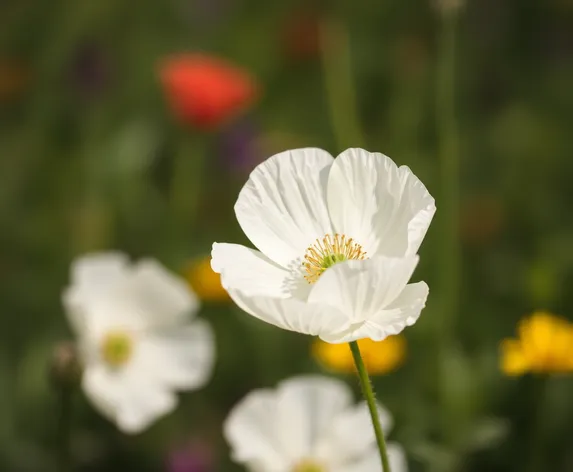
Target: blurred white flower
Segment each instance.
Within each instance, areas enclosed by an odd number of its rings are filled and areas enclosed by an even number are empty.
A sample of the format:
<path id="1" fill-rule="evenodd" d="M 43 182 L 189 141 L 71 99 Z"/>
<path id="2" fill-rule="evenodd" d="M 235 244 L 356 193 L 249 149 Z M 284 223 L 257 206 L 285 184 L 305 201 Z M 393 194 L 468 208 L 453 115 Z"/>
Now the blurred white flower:
<path id="1" fill-rule="evenodd" d="M 336 159 L 322 149 L 308 148 L 280 153 L 268 159 L 255 169 L 240 193 L 235 208 L 237 219 L 245 234 L 261 252 L 239 245 L 214 243 L 212 253 L 212 268 L 221 274 L 222 283 L 236 303 L 247 313 L 281 328 L 319 336 L 327 342 L 346 342 L 364 338 L 379 340 L 399 332 L 416 321 L 425 305 L 429 287 L 423 282 L 407 284 L 418 262 L 417 252 L 435 212 L 434 200 L 420 181 L 406 166 L 398 167 L 388 156 L 359 149 L 348 149 Z"/>
<path id="2" fill-rule="evenodd" d="M 365 403 L 353 405 L 351 389 L 342 381 L 320 376 L 300 376 L 281 382 L 276 390 L 262 389 L 251 392 L 234 407 L 224 425 L 224 434 L 230 445 L 233 460 L 244 465 L 251 472 L 378 472 L 382 470 L 380 458 L 369 413 Z M 407 462 L 401 447 L 395 443 L 388 443 L 388 452 L 392 472 L 407 472 Z M 379 406 L 381 422 L 386 435 L 391 428 L 392 420 L 388 412 Z"/>
<path id="3" fill-rule="evenodd" d="M 82 386 L 87 396 L 101 413 L 116 423 L 121 430 L 128 433 L 140 432 L 157 419 L 173 410 L 177 403 L 176 390 L 190 390 L 199 388 L 206 383 L 211 374 L 214 357 L 214 341 L 210 326 L 204 321 L 192 319 L 199 308 L 199 303 L 184 281 L 174 276 L 154 260 L 143 260 L 132 265 L 122 253 L 109 252 L 86 255 L 73 262 L 71 269 L 71 284 L 64 293 L 63 300 L 71 325 L 76 334 L 83 367 Z"/>

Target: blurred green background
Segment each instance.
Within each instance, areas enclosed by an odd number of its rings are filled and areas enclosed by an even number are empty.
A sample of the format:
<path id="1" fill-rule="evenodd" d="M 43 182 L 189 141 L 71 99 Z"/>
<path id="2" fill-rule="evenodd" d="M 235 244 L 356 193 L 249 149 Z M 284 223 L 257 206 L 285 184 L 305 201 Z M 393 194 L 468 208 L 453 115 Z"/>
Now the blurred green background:
<path id="1" fill-rule="evenodd" d="M 231 208 L 250 170 L 263 159 L 282 150 L 310 146 L 323 148 L 335 155 L 350 145 L 382 152 L 411 167 L 437 199 L 438 213 L 421 250 L 421 263 L 414 278 L 427 281 L 432 291 L 419 323 L 406 330 L 409 358 L 398 371 L 374 379 L 379 398 L 397 418 L 393 435 L 407 450 L 412 471 L 525 471 L 532 460 L 531 436 L 537 433 L 542 470 L 573 471 L 573 382 L 567 375 L 550 379 L 542 406 L 535 398 L 537 378 L 505 378 L 499 369 L 499 340 L 514 335 L 517 319 L 541 307 L 570 318 L 573 311 L 573 219 L 571 213 L 573 198 L 573 2 L 569 0 L 470 0 L 458 14 L 455 39 L 455 84 L 439 71 L 448 58 L 440 40 L 452 19 L 442 19 L 444 2 L 425 0 L 365 2 L 275 2 L 227 0 L 112 0 L 80 1 L 0 0 L 0 471 L 57 471 L 53 454 L 56 401 L 46 377 L 54 343 L 71 337 L 60 301 L 72 258 L 90 250 L 121 249 L 134 257 L 153 256 L 183 275 L 191 263 L 209 255 L 212 241 L 246 242 Z M 123 437 L 77 394 L 72 452 L 79 471 L 142 471 L 198 472 L 242 470 L 230 462 L 220 426 L 232 405 L 254 387 L 271 386 L 293 374 L 322 371 L 308 350 L 312 339 L 259 323 L 224 300 L 206 300 L 201 314 L 216 330 L 218 350 L 214 378 L 204 390 L 182 394 L 180 408 L 137 437 Z M 173 54 L 199 51 L 228 60 L 254 77 L 260 90 L 244 112 L 206 131 L 172 114 L 159 75 L 161 60 Z M 187 448 L 189 455 L 203 457 L 205 466 L 174 468 L 174 452 Z M 461 242 L 461 272 L 452 285 L 452 257 L 443 240 Z M 460 165 L 459 181 L 444 181 L 443 161 Z M 441 115 L 441 108 L 453 97 L 458 130 Z M 447 220 L 459 205 L 459 220 Z M 357 381 L 346 377 L 358 394 Z M 460 199 L 452 202 L 458 184 Z"/>

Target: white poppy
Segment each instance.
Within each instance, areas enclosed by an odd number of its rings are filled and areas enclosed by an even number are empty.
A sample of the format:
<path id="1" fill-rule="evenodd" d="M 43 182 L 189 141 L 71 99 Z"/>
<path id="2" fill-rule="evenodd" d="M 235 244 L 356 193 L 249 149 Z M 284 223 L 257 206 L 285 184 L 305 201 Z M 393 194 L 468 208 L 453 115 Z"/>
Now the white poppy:
<path id="1" fill-rule="evenodd" d="M 318 335 L 327 342 L 347 342 L 363 338 L 379 340 L 399 332 L 416 321 L 425 305 L 429 287 L 423 282 L 407 284 L 418 262 L 417 252 L 435 212 L 434 200 L 420 181 L 406 165 L 398 168 L 388 156 L 359 149 L 349 149 L 335 159 L 322 149 L 309 148 L 279 153 L 255 168 L 239 195 L 234 209 L 241 228 L 260 252 L 240 245 L 214 243 L 212 253 L 212 268 L 221 275 L 222 283 L 236 303 L 246 312 L 278 327 L 307 334 Z"/>
<path id="2" fill-rule="evenodd" d="M 199 303 L 184 281 L 171 274 L 154 260 L 143 260 L 132 265 L 122 253 L 109 252 L 87 255 L 74 261 L 71 270 L 71 284 L 64 293 L 63 300 L 71 324 L 76 334 L 83 367 L 82 386 L 87 396 L 101 413 L 117 424 L 122 431 L 131 433 L 140 432 L 157 419 L 173 410 L 178 402 L 175 391 L 197 389 L 206 383 L 211 374 L 214 357 L 214 341 L 210 326 L 204 321 L 192 319 L 199 307 Z"/>
<path id="3" fill-rule="evenodd" d="M 320 376 L 300 376 L 281 382 L 276 390 L 262 389 L 251 392 L 234 407 L 224 425 L 224 434 L 231 448 L 232 459 L 244 465 L 249 472 L 382 472 L 381 461 L 368 409 L 365 403 L 353 405 L 351 389 L 342 381 Z M 399 444 L 389 443 L 387 447 L 392 472 L 407 472 L 407 462 Z M 380 417 L 384 433 L 388 434 L 392 425 L 392 420 L 388 412 L 379 406 Z"/>

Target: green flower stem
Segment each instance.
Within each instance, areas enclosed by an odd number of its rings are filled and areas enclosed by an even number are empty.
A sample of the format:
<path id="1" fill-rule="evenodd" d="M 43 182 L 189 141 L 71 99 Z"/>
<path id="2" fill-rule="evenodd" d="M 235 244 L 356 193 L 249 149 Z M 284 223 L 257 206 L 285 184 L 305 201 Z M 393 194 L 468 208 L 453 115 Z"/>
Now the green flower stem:
<path id="1" fill-rule="evenodd" d="M 439 399 L 441 403 L 444 428 L 442 432 L 445 440 L 452 447 L 458 442 L 456 425 L 458 421 L 456 411 L 450 407 L 449 393 L 450 375 L 448 359 L 452 354 L 451 349 L 455 342 L 454 331 L 459 309 L 459 297 L 461 281 L 461 249 L 459 230 L 460 175 L 458 134 L 455 110 L 455 101 L 456 39 L 458 10 L 454 8 L 441 8 L 436 73 L 435 107 L 436 113 L 438 154 L 440 174 L 440 205 L 436 221 L 440 238 L 439 244 L 440 266 L 437 284 L 441 292 L 440 303 L 440 316 L 436 317 L 434 329 L 437 375 L 439 386 Z"/>
<path id="2" fill-rule="evenodd" d="M 531 378 L 533 383 L 532 394 L 532 401 L 531 416 L 532 420 L 529 433 L 529 442 L 528 446 L 529 454 L 523 455 L 527 458 L 527 462 L 524 466 L 524 470 L 531 472 L 541 472 L 545 470 L 543 459 L 543 453 L 544 419 L 546 412 L 544 407 L 547 393 L 549 379 L 548 375 L 541 375 Z"/>
<path id="3" fill-rule="evenodd" d="M 364 138 L 360 127 L 357 113 L 356 96 L 351 73 L 352 69 L 350 47 L 348 33 L 342 24 L 334 20 L 324 20 L 320 26 L 320 41 L 322 53 L 323 75 L 332 125 L 340 152 L 351 147 L 364 146 Z"/>
<path id="4" fill-rule="evenodd" d="M 349 343 L 349 344 L 360 379 L 361 386 L 363 394 L 368 405 L 381 458 L 383 472 L 391 472 L 386 445 L 380 419 L 375 397 L 370 379 L 362 358 L 357 341 L 354 341 Z"/>
<path id="5" fill-rule="evenodd" d="M 442 318 L 439 323 L 441 338 L 451 339 L 454 321 L 459 308 L 459 293 L 461 266 L 461 246 L 459 236 L 459 224 L 460 178 L 458 133 L 455 112 L 455 62 L 456 50 L 457 8 L 441 10 L 441 19 L 436 84 L 436 114 L 438 138 L 438 152 L 440 163 L 440 184 L 441 192 L 439 217 L 441 217 L 441 264 L 440 268 L 441 280 L 441 288 L 443 296 Z"/>
<path id="6" fill-rule="evenodd" d="M 205 188 L 205 171 L 207 147 L 210 141 L 210 136 L 197 133 L 191 133 L 184 131 L 179 136 L 179 146 L 175 155 L 172 172 L 169 199 L 175 220 L 179 228 L 184 231 L 189 231 L 195 223 L 200 204 L 202 190 Z"/>

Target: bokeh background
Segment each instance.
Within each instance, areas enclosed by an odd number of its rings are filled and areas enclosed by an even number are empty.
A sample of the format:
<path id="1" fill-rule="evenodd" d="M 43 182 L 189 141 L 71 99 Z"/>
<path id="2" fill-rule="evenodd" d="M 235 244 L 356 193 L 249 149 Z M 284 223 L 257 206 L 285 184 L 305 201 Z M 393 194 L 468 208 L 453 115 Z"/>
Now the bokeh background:
<path id="1" fill-rule="evenodd" d="M 573 184 L 573 2 L 566 0 L 472 0 L 458 11 L 454 1 L 278 2 L 227 0 L 117 0 L 77 1 L 1 0 L 0 11 L 0 471 L 58 471 L 53 454 L 56 400 L 47 377 L 55 343 L 71 338 L 60 301 L 72 258 L 88 251 L 120 249 L 135 257 L 152 256 L 186 278 L 205 301 L 201 314 L 216 330 L 218 353 L 214 377 L 206 389 L 181 395 L 181 408 L 140 435 L 127 438 L 97 414 L 78 392 L 73 423 L 73 455 L 77 471 L 143 471 L 197 472 L 242 470 L 230 462 L 220 427 L 228 411 L 248 391 L 305 371 L 343 376 L 359 393 L 354 375 L 326 371 L 311 353 L 312 339 L 260 323 L 241 312 L 223 295 L 207 263 L 212 241 L 247 242 L 234 218 L 233 203 L 250 170 L 263 159 L 282 150 L 310 146 L 325 148 L 335 155 L 350 146 L 382 152 L 413 169 L 437 199 L 438 213 L 421 250 L 421 263 L 414 277 L 431 285 L 429 303 L 417 325 L 406 330 L 407 356 L 399 368 L 373 379 L 379 396 L 397 419 L 393 437 L 406 447 L 412 471 L 573 471 L 573 382 L 566 374 L 548 378 L 540 401 L 537 377 L 506 377 L 500 369 L 499 341 L 515 334 L 518 319 L 539 308 L 572 318 L 573 309 Z M 232 103 L 216 108 L 215 120 L 185 115 L 180 109 L 189 91 L 174 88 L 166 60 L 197 53 L 222 59 L 241 72 L 218 88 L 207 78 L 191 92 L 209 104 L 213 93 L 223 95 L 246 74 L 250 79 Z M 451 81 L 448 50 L 453 44 L 455 81 Z"/>

